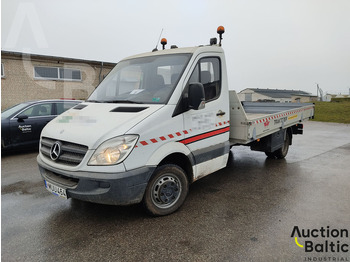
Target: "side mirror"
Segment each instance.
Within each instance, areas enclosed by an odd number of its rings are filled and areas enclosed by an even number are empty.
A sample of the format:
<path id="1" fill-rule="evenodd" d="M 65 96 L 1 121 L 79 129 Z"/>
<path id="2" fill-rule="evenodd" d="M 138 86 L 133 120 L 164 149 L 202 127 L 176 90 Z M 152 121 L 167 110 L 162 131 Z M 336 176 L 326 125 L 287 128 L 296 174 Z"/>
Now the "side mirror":
<path id="1" fill-rule="evenodd" d="M 23 122 L 23 120 L 28 119 L 28 116 L 23 114 L 24 115 L 18 115 L 17 118 L 18 123 L 19 122 Z"/>
<path id="2" fill-rule="evenodd" d="M 204 88 L 202 83 L 191 83 L 189 86 L 188 96 L 188 100 L 189 108 L 192 109 L 197 110 L 204 109 L 205 107 L 205 97 Z"/>

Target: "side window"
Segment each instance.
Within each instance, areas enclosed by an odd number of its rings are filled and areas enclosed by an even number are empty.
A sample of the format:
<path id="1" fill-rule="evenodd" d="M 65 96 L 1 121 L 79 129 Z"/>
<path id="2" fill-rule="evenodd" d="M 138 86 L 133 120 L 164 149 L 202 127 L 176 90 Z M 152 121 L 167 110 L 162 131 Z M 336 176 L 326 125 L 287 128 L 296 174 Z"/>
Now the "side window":
<path id="1" fill-rule="evenodd" d="M 220 60 L 217 58 L 206 58 L 200 60 L 200 82 L 203 84 L 205 92 L 205 100 L 208 101 L 213 100 L 219 97 L 221 89 L 221 81 L 220 64 Z"/>
<path id="2" fill-rule="evenodd" d="M 46 116 L 48 116 L 52 114 L 52 104 L 39 104 L 41 105 L 36 105 L 31 107 L 27 109 L 20 114 L 25 115 L 26 115 L 29 117 Z"/>
<path id="3" fill-rule="evenodd" d="M 213 58 L 205 58 L 200 60 L 190 78 L 189 83 L 198 82 L 202 83 L 204 87 L 205 94 L 205 98 L 206 102 L 213 100 L 219 97 L 221 90 L 221 75 L 220 62 L 219 58 L 211 57 Z"/>
<path id="4" fill-rule="evenodd" d="M 72 107 L 76 105 L 77 104 L 71 103 L 67 103 L 63 102 L 61 103 L 56 103 L 56 109 L 57 115 L 60 115 L 61 114 Z"/>

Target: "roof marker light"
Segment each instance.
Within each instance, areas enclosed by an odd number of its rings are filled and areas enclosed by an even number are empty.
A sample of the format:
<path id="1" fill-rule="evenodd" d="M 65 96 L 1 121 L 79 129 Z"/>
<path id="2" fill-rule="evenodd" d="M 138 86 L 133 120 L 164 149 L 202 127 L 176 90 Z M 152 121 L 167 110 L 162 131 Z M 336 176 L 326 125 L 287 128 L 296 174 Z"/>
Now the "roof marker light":
<path id="1" fill-rule="evenodd" d="M 225 31 L 224 27 L 223 26 L 219 26 L 217 29 L 217 33 L 218 33 L 220 37 L 219 46 L 221 46 L 221 40 L 223 39 L 222 36 L 222 35 Z"/>
<path id="2" fill-rule="evenodd" d="M 166 43 L 167 45 L 167 39 L 166 38 L 162 38 L 161 41 L 162 47 L 163 45 L 163 51 L 165 48 Z"/>

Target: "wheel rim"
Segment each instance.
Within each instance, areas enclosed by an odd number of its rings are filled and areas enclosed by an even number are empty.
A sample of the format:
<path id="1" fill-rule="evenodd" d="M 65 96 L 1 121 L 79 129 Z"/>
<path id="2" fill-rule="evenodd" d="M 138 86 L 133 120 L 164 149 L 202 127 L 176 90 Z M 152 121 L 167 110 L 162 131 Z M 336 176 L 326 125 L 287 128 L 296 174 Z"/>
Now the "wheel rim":
<path id="1" fill-rule="evenodd" d="M 181 184 L 178 178 L 172 174 L 166 174 L 162 176 L 153 184 L 153 185 L 151 193 L 152 195 L 152 202 L 159 208 L 168 208 L 172 206 L 177 202 L 180 197 L 182 190 Z"/>

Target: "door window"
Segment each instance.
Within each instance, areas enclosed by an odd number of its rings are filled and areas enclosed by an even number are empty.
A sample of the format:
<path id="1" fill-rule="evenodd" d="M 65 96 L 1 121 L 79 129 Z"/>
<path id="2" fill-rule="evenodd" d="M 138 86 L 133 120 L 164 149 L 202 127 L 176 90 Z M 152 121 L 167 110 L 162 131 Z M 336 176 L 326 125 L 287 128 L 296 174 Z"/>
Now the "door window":
<path id="1" fill-rule="evenodd" d="M 203 84 L 204 88 L 205 96 L 205 102 L 210 102 L 219 98 L 221 91 L 221 65 L 219 57 L 209 57 L 200 59 L 192 73 L 186 85 L 184 90 L 183 95 L 176 108 L 172 116 L 178 115 L 188 110 L 188 93 L 189 85 L 193 83 L 199 82 Z"/>
<path id="2" fill-rule="evenodd" d="M 40 104 L 31 107 L 22 112 L 21 115 L 26 115 L 29 117 L 47 116 L 50 116 L 52 113 L 52 104 Z"/>
<path id="3" fill-rule="evenodd" d="M 220 62 L 219 58 L 212 57 L 210 58 L 204 58 L 199 61 L 195 69 L 190 78 L 189 83 L 198 82 L 202 83 L 204 87 L 205 95 L 205 101 L 207 102 L 215 99 L 219 97 L 221 90 L 221 77 Z"/>

